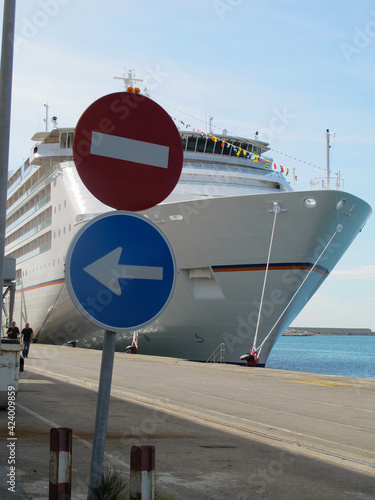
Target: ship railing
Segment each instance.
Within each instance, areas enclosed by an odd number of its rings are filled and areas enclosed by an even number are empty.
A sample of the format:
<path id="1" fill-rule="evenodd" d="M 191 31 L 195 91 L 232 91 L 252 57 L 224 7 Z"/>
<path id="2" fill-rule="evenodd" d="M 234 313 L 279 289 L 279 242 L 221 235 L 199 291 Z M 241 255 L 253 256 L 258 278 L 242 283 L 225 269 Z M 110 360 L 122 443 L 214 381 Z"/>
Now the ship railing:
<path id="1" fill-rule="evenodd" d="M 236 166 L 222 165 L 214 163 L 203 163 L 191 161 L 184 161 L 184 168 L 201 169 L 207 169 L 219 171 L 235 172 L 242 173 L 251 173 L 262 176 L 266 175 L 274 177 L 282 178 L 284 176 L 280 173 L 275 171 L 257 168 L 258 167 L 244 166 Z"/>
<path id="2" fill-rule="evenodd" d="M 327 189 L 327 178 L 325 177 L 321 177 L 319 178 L 314 178 L 310 180 L 310 184 L 311 190 L 318 190 Z M 337 176 L 329 178 L 329 185 L 328 189 L 337 190 L 344 190 L 344 179 L 341 179 L 339 175 L 337 175 Z"/>
<path id="3" fill-rule="evenodd" d="M 221 343 L 215 350 L 211 355 L 206 362 L 207 363 L 225 363 L 225 344 Z"/>
<path id="4" fill-rule="evenodd" d="M 37 182 L 22 196 L 11 206 L 13 207 L 7 214 L 7 218 L 11 217 L 14 213 L 18 210 L 40 191 L 49 183 L 52 182 L 55 177 L 61 173 L 61 170 L 56 165 L 52 170 L 48 170 L 44 176 Z"/>
<path id="5" fill-rule="evenodd" d="M 22 183 L 25 177 L 29 174 L 32 169 L 32 164 L 31 166 L 28 159 L 14 172 L 10 172 L 8 178 L 8 196 Z"/>

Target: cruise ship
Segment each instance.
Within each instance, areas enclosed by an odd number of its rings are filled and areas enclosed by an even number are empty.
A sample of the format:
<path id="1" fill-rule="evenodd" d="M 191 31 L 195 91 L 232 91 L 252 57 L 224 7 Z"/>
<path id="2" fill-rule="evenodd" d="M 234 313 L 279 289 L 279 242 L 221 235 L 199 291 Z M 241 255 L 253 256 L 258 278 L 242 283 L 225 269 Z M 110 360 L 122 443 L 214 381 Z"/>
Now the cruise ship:
<path id="1" fill-rule="evenodd" d="M 340 189 L 320 189 L 308 191 L 295 191 L 267 154 L 270 145 L 258 139 L 233 136 L 224 131 L 218 134 L 179 130 L 184 152 L 182 173 L 174 190 L 161 204 L 139 213 L 155 223 L 167 237 L 176 255 L 177 273 L 175 290 L 169 305 L 155 321 L 137 331 L 116 334 L 116 350 L 149 355 L 167 356 L 203 362 L 214 360 L 243 364 L 252 360 L 263 367 L 276 340 L 289 326 L 321 285 L 364 226 L 371 213 L 371 208 L 365 201 Z M 74 128 L 59 128 L 55 122 L 54 130 L 36 133 L 32 139 L 35 143 L 28 158 L 8 179 L 5 255 L 16 259 L 16 292 L 13 318 L 20 328 L 28 321 L 39 342 L 76 345 L 87 348 L 102 348 L 104 332 L 84 318 L 74 306 L 66 287 L 64 264 L 68 248 L 76 232 L 95 216 L 113 210 L 96 199 L 87 189 L 77 173 L 72 150 Z M 10 321 L 9 304 L 4 305 Z"/>

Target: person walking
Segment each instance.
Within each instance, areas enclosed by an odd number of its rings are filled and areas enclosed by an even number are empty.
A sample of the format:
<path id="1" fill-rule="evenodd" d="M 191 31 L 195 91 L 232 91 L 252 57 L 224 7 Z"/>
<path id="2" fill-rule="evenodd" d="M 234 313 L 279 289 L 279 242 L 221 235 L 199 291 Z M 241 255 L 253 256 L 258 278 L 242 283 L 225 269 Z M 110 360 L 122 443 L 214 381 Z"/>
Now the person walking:
<path id="1" fill-rule="evenodd" d="M 9 339 L 18 339 L 20 333 L 18 328 L 16 325 L 15 321 L 13 321 L 12 324 L 12 326 L 8 328 L 7 333 Z"/>
<path id="2" fill-rule="evenodd" d="M 28 359 L 28 355 L 31 341 L 33 337 L 33 331 L 30 327 L 28 322 L 27 324 L 26 322 L 25 327 L 22 331 L 22 339 L 24 347 L 23 352 L 23 357 Z"/>

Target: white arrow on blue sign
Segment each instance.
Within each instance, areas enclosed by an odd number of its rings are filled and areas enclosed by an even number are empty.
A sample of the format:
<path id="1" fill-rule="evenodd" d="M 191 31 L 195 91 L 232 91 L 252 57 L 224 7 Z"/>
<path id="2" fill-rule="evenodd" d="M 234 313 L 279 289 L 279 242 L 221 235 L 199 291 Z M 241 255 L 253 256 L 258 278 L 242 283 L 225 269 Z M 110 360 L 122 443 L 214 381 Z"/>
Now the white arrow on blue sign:
<path id="1" fill-rule="evenodd" d="M 174 252 L 167 238 L 156 225 L 144 217 L 134 213 L 123 211 L 115 211 L 100 215 L 89 222 L 75 235 L 67 252 L 65 267 L 67 289 L 73 302 L 78 309 L 89 321 L 103 329 L 118 332 L 138 329 L 154 321 L 167 306 L 174 292 L 176 272 L 176 266 Z"/>

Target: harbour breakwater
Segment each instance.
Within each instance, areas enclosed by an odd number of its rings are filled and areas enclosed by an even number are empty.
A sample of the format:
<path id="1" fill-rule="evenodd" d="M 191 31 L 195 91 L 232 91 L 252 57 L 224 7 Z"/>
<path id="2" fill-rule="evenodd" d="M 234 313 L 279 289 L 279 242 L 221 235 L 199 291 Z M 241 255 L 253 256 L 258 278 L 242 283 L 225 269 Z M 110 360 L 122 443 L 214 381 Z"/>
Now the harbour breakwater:
<path id="1" fill-rule="evenodd" d="M 375 336 L 375 332 L 368 328 L 328 328 L 306 327 L 289 327 L 283 334 L 283 336 L 301 336 L 324 335 L 346 335 L 371 336 Z"/>

